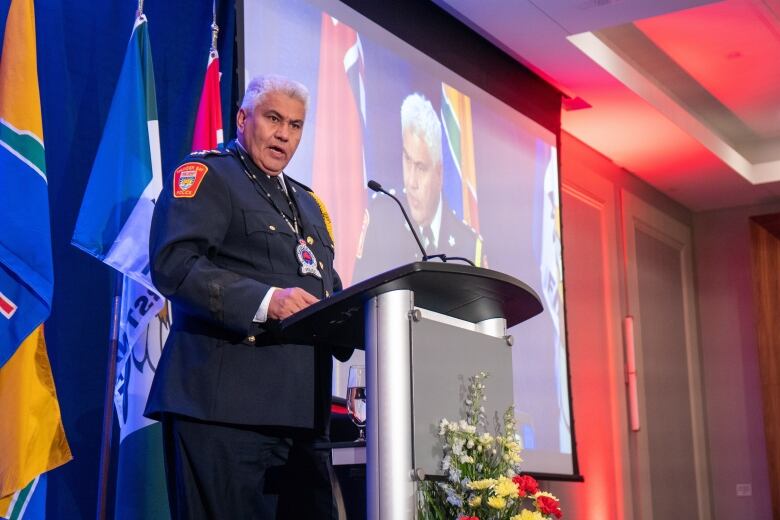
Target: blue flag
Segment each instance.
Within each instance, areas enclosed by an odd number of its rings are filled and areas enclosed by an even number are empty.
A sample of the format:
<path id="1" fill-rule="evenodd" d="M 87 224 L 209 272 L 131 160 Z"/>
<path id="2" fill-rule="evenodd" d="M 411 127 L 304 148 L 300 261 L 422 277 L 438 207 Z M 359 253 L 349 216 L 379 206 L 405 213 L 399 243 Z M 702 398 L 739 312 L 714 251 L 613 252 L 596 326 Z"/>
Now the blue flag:
<path id="1" fill-rule="evenodd" d="M 162 451 L 161 425 L 142 416 L 149 389 L 170 324 L 166 303 L 151 283 L 148 251 L 151 220 L 155 202 L 162 187 L 159 136 L 153 66 L 146 16 L 140 15 L 135 22 L 103 133 L 86 190 L 72 240 L 73 244 L 124 274 L 119 327 L 119 342 L 114 399 L 120 430 L 115 515 L 117 519 L 152 518 L 170 518 L 165 484 Z"/>
<path id="2" fill-rule="evenodd" d="M 154 287 L 149 276 L 148 237 L 154 203 L 162 187 L 159 137 L 153 67 L 146 17 L 141 14 L 135 23 L 102 137 L 93 166 L 72 239 L 73 244 L 153 291 Z M 163 306 L 159 297 L 154 310 L 158 310 Z"/>

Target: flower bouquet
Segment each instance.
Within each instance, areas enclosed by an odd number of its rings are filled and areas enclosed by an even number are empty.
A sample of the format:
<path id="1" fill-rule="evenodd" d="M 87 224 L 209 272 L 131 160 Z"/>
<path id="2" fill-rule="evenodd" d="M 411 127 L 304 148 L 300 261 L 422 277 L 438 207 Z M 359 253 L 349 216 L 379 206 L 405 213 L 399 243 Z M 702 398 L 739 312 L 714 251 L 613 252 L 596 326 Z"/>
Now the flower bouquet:
<path id="1" fill-rule="evenodd" d="M 418 518 L 425 520 L 539 520 L 562 518 L 559 502 L 552 494 L 540 490 L 537 481 L 529 475 L 520 475 L 521 451 L 520 438 L 515 432 L 514 410 L 511 406 L 503 416 L 503 424 L 496 424 L 494 435 L 489 432 L 483 404 L 486 398 L 484 380 L 488 377 L 484 371 L 469 379 L 465 418 L 458 421 L 441 420 L 438 433 L 443 443 L 442 471 L 447 475 L 445 481 L 423 480 L 418 487 Z"/>

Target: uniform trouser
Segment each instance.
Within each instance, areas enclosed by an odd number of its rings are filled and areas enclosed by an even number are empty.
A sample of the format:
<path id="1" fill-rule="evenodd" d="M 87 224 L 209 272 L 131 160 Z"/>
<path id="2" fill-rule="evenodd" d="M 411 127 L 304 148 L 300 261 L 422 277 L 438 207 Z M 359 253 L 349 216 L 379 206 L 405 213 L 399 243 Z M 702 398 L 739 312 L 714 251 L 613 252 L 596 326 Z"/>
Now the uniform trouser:
<path id="1" fill-rule="evenodd" d="M 274 429 L 198 421 L 191 418 L 170 414 L 162 418 L 167 486 L 173 520 L 220 519 L 337 519 L 337 512 L 331 488 L 329 451 L 313 450 L 313 436 L 285 429 Z"/>

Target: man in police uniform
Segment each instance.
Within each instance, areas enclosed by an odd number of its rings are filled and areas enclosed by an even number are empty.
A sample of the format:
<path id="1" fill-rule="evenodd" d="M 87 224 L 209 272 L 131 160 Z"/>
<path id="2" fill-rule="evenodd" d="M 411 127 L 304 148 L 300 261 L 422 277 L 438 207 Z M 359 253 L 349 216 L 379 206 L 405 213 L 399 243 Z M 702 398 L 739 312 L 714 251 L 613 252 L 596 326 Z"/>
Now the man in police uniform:
<path id="1" fill-rule="evenodd" d="M 470 227 L 458 218 L 442 197 L 442 129 L 439 119 L 430 101 L 420 94 L 415 93 L 406 97 L 401 107 L 402 159 L 403 182 L 407 209 L 428 254 L 445 254 L 449 257 L 464 257 L 480 265 L 483 259 L 481 237 Z M 365 216 L 354 276 L 355 280 L 362 280 L 374 274 L 417 260 L 421 260 L 421 253 L 401 212 L 394 201 L 385 195 L 375 194 Z"/>
<path id="2" fill-rule="evenodd" d="M 352 352 L 335 351 L 325 344 L 286 344 L 276 331 L 275 323 L 341 289 L 341 282 L 333 267 L 334 246 L 320 202 L 308 188 L 282 173 L 300 143 L 308 100 L 308 91 L 298 83 L 275 75 L 252 79 L 237 115 L 237 138 L 223 151 L 193 153 L 166 181 L 155 209 L 150 240 L 153 280 L 158 290 L 173 302 L 173 325 L 150 392 L 146 415 L 163 422 L 166 471 L 173 518 L 334 518 L 328 452 L 314 451 L 312 442 L 326 438 L 329 419 L 332 355 L 346 360 Z"/>

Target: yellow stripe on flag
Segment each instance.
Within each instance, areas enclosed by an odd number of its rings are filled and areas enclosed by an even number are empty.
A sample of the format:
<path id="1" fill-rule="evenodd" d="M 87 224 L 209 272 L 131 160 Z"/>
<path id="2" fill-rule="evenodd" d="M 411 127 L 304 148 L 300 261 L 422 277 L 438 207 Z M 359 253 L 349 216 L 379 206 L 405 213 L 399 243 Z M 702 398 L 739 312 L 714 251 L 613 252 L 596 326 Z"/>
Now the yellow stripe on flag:
<path id="1" fill-rule="evenodd" d="M 42 123 L 39 100 L 39 92 L 37 71 L 35 25 L 33 0 L 12 0 L 7 18 L 2 51 L 2 63 L 0 67 L 0 117 L 19 130 L 31 132 L 39 141 L 43 141 Z"/>
<path id="2" fill-rule="evenodd" d="M 4 419 L 0 423 L 0 497 L 5 497 L 25 486 L 37 476 L 70 461 L 72 457 L 62 425 L 60 411 L 41 324 L 24 341 L 7 363 L 0 368 L 0 410 Z"/>

